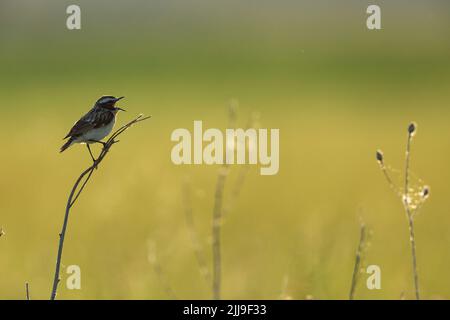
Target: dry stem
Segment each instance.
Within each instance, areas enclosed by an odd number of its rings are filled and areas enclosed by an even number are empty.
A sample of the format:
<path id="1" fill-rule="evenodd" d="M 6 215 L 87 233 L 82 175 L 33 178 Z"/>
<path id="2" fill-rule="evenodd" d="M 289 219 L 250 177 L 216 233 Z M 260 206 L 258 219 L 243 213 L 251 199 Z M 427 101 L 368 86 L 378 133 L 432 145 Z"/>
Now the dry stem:
<path id="1" fill-rule="evenodd" d="M 421 198 L 418 203 L 414 203 L 414 198 L 410 196 L 410 165 L 411 145 L 414 134 L 415 135 L 417 128 L 416 124 L 413 121 L 408 127 L 408 134 L 406 147 L 405 166 L 404 189 L 401 193 L 401 197 L 408 221 L 409 231 L 409 237 L 411 248 L 413 273 L 415 292 L 416 299 L 419 300 L 420 298 L 419 283 L 417 265 L 416 247 L 414 227 L 414 218 L 429 195 L 429 187 L 425 186 L 422 191 Z M 381 169 L 391 187 L 395 188 L 395 187 L 385 167 L 384 162 L 383 153 L 378 149 L 376 156 Z"/>
<path id="2" fill-rule="evenodd" d="M 103 160 L 110 150 L 113 145 L 119 141 L 115 139 L 129 128 L 135 124 L 150 118 L 151 117 L 143 117 L 143 115 L 139 115 L 138 117 L 116 130 L 107 141 L 104 145 L 102 151 L 97 159 L 90 167 L 83 171 L 75 183 L 68 198 L 62 229 L 59 235 L 59 242 L 57 258 L 52 290 L 50 299 L 55 300 L 60 279 L 59 276 L 65 236 L 69 217 L 70 210 L 84 189 L 91 177 L 94 171 Z M 78 191 L 77 190 L 81 182 L 82 184 Z"/>
<path id="3" fill-rule="evenodd" d="M 224 167 L 220 169 L 216 186 L 215 198 L 215 202 L 213 212 L 212 246 L 213 252 L 213 300 L 220 300 L 221 296 L 221 236 L 222 214 L 222 210 L 223 194 L 226 177 L 228 173 L 229 168 L 224 166 Z"/>
<path id="4" fill-rule="evenodd" d="M 350 300 L 353 300 L 357 282 L 359 277 L 358 278 L 361 263 L 361 259 L 362 253 L 366 239 L 366 227 L 364 223 L 362 223 L 360 229 L 360 235 L 359 244 L 356 253 L 354 268 L 352 279 L 350 292 L 349 297 Z"/>
<path id="5" fill-rule="evenodd" d="M 26 286 L 26 300 L 30 300 L 29 285 L 27 281 Z"/>
<path id="6" fill-rule="evenodd" d="M 229 167 L 226 161 L 219 170 L 218 178 L 216 184 L 215 199 L 213 211 L 212 226 L 212 246 L 213 268 L 213 280 L 212 284 L 213 300 L 221 300 L 221 263 L 222 265 L 221 256 L 221 231 L 223 212 L 223 197 L 225 182 L 229 171 Z M 229 124 L 230 128 L 234 128 L 236 125 L 236 110 L 237 106 L 232 102 L 229 109 Z"/>
<path id="7" fill-rule="evenodd" d="M 415 239 L 414 227 L 413 212 L 411 212 L 409 196 L 409 179 L 410 155 L 411 143 L 414 132 L 408 132 L 408 137 L 406 149 L 405 170 L 405 180 L 403 200 L 404 202 L 404 207 L 407 215 L 409 227 L 410 239 L 412 258 L 413 271 L 415 291 L 416 299 L 418 300 L 420 299 L 419 288 L 419 284 L 417 266 L 416 248 Z"/>

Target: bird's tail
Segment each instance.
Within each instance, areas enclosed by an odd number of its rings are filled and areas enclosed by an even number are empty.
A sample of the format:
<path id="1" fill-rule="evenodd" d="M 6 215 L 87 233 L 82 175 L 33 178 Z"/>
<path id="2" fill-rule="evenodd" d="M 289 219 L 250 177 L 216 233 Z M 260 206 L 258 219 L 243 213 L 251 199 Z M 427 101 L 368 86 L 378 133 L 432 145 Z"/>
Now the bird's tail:
<path id="1" fill-rule="evenodd" d="M 61 147 L 60 152 L 61 153 L 71 146 L 73 144 L 74 140 L 71 136 L 68 141 Z"/>

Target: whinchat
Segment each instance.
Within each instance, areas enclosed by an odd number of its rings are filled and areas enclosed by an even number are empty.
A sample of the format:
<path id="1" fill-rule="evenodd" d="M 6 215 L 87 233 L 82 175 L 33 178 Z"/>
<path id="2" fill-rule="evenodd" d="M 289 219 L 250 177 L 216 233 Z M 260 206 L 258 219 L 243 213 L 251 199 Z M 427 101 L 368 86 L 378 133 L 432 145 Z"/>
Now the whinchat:
<path id="1" fill-rule="evenodd" d="M 86 144 L 92 159 L 95 163 L 96 160 L 93 155 L 90 148 L 90 144 L 95 143 L 105 144 L 101 140 L 110 134 L 115 124 L 117 115 L 119 111 L 126 111 L 123 109 L 115 106 L 118 101 L 125 97 L 121 97 L 117 98 L 113 96 L 103 96 L 96 102 L 92 109 L 79 120 L 78 120 L 64 139 L 69 138 L 67 142 L 61 147 L 60 152 L 64 151 L 75 143 L 82 143 Z"/>

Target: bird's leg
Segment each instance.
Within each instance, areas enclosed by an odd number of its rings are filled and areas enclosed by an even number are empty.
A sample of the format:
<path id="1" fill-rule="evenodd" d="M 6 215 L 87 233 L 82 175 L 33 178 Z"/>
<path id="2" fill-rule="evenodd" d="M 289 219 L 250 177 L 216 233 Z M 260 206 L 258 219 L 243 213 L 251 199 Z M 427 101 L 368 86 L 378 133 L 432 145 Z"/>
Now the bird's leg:
<path id="1" fill-rule="evenodd" d="M 86 143 L 86 145 L 90 154 L 91 157 L 93 161 L 93 165 L 95 166 L 95 169 L 98 169 L 97 164 L 98 159 L 94 159 L 96 158 L 94 157 L 90 147 L 89 143 Z"/>
<path id="2" fill-rule="evenodd" d="M 92 159 L 94 163 L 97 161 L 93 155 L 89 144 L 87 142 L 86 144 L 87 148 Z"/>

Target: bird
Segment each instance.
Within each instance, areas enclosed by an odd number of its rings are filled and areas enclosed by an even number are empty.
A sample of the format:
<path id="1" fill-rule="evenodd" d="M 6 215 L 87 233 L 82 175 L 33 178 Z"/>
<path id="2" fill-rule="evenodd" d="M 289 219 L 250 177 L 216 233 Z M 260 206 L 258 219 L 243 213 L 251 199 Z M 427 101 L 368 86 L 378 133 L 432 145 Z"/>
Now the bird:
<path id="1" fill-rule="evenodd" d="M 90 144 L 99 143 L 105 146 L 105 142 L 100 141 L 110 134 L 115 124 L 117 115 L 119 111 L 127 111 L 123 109 L 115 106 L 118 101 L 125 97 L 103 96 L 97 100 L 92 109 L 77 121 L 63 140 L 68 139 L 66 143 L 60 148 L 60 153 L 63 152 L 75 143 L 86 144 L 87 148 L 92 159 L 95 164 L 96 160 L 91 151 Z"/>

